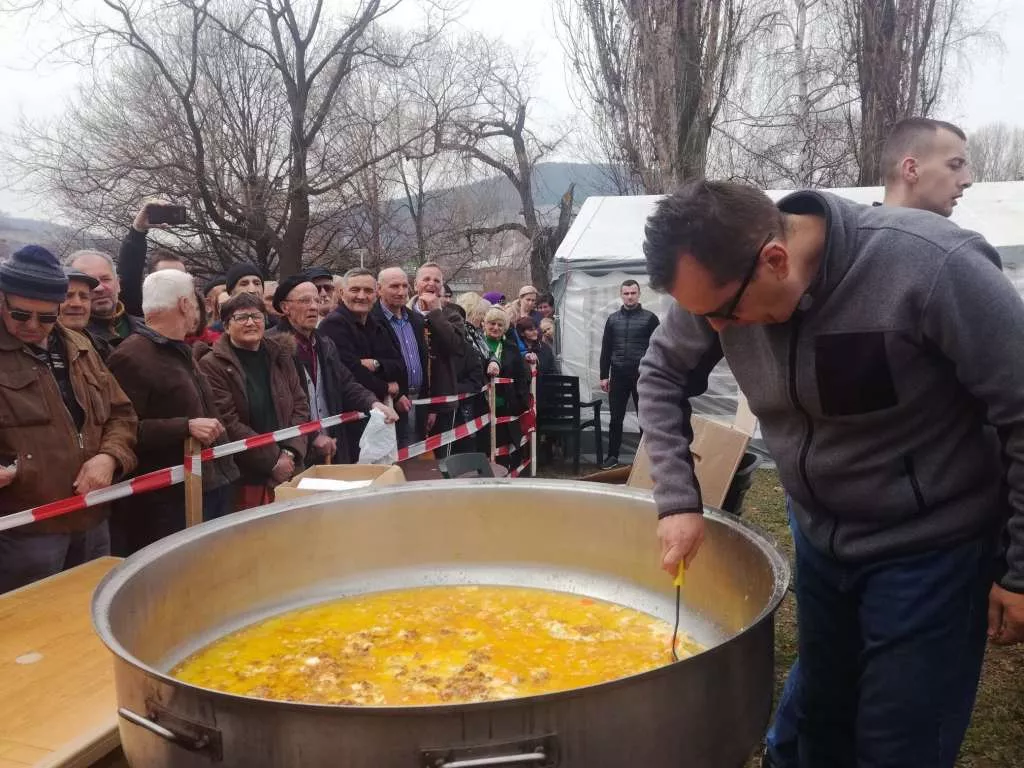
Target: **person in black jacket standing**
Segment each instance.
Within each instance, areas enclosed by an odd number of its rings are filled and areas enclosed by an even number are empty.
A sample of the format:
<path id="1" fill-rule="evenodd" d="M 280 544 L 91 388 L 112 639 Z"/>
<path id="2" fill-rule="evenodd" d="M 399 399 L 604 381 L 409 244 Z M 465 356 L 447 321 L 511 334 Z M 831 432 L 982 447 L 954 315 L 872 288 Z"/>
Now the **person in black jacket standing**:
<path id="1" fill-rule="evenodd" d="M 377 284 L 373 274 L 364 268 L 354 268 L 345 274 L 341 300 L 336 308 L 318 325 L 317 334 L 334 342 L 343 365 L 348 368 L 357 382 L 374 394 L 379 401 L 386 403 L 389 397 L 397 399 L 406 387 L 406 372 L 401 356 L 393 345 L 386 329 L 375 320 L 371 313 L 377 293 Z M 365 421 L 348 424 L 346 430 L 351 445 L 357 445 L 366 425 Z"/>
<path id="2" fill-rule="evenodd" d="M 603 336 L 600 360 L 600 384 L 602 391 L 609 394 L 610 421 L 608 455 L 602 468 L 609 469 L 619 465 L 618 456 L 621 444 L 623 423 L 630 395 L 638 412 L 638 399 L 637 386 L 640 362 L 647 350 L 651 336 L 660 323 L 654 312 L 643 309 L 640 303 L 640 288 L 637 281 L 630 279 L 621 283 L 620 294 L 624 305 L 607 319 Z"/>

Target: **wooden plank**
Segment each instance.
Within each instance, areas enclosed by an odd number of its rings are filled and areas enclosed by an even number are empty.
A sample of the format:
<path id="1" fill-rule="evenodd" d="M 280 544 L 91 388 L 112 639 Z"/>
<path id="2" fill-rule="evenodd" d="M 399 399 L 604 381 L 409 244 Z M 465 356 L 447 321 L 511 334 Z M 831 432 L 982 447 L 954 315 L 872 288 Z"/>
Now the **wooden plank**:
<path id="1" fill-rule="evenodd" d="M 45 765 L 72 768 L 89 765 L 97 758 L 118 746 L 116 704 L 111 655 L 92 629 L 90 608 L 92 594 L 100 579 L 120 561 L 115 557 L 102 558 L 15 591 L 0 596 L 0 718 L 0 766 Z"/>
<path id="2" fill-rule="evenodd" d="M 185 490 L 185 505 L 186 527 L 192 527 L 203 522 L 202 476 L 186 471 L 184 480 Z M 202 446 L 195 438 L 189 437 L 185 444 L 185 456 L 192 456 L 200 453 Z"/>

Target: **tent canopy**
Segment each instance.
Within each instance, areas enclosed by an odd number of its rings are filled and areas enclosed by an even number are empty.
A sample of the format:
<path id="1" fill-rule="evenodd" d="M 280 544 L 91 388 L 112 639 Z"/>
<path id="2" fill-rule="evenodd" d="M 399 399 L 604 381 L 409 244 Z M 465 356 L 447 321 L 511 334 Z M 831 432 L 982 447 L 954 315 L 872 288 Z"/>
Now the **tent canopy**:
<path id="1" fill-rule="evenodd" d="M 564 373 L 579 376 L 582 390 L 595 397 L 601 396 L 599 385 L 599 358 L 605 319 L 620 307 L 619 286 L 628 277 L 639 281 L 644 306 L 663 316 L 672 298 L 649 290 L 642 247 L 645 223 L 661 196 L 633 196 L 629 197 L 591 197 L 586 200 L 556 254 L 552 269 L 558 316 L 558 350 Z M 1012 280 L 1015 265 L 1024 265 L 1024 182 L 978 183 L 968 190 L 955 209 L 952 220 L 966 228 L 981 232 L 1001 253 Z M 736 384 L 724 363 L 713 374 L 707 393 L 694 403 L 696 412 L 722 416 L 735 412 Z M 860 203 L 869 204 L 883 200 L 882 187 L 825 190 Z M 766 193 L 776 201 L 794 190 L 771 190 Z M 626 431 L 639 429 L 631 414 L 626 423 Z"/>
<path id="2" fill-rule="evenodd" d="M 644 223 L 661 196 L 630 196 L 626 197 L 589 197 L 582 206 L 570 230 L 556 253 L 553 264 L 553 276 L 557 278 L 569 270 L 580 269 L 595 273 L 615 271 L 644 271 L 642 246 L 644 235 Z M 990 182 L 976 184 L 967 191 L 954 210 L 952 220 L 963 227 L 982 233 L 992 245 L 1003 250 L 1008 263 L 1019 263 L 1013 252 L 1024 247 L 1024 182 Z M 885 194 L 882 186 L 823 190 L 863 204 L 879 203 Z M 767 195 L 776 201 L 794 190 L 768 190 Z"/>

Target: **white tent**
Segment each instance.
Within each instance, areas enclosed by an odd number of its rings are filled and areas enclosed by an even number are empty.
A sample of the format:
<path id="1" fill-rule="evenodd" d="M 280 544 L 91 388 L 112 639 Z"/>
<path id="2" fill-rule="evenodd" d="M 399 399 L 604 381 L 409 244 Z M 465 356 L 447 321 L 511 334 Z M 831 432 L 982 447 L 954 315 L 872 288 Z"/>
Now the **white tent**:
<path id="1" fill-rule="evenodd" d="M 642 248 L 645 222 L 659 196 L 635 196 L 631 197 L 591 197 L 586 200 L 554 258 L 553 275 L 558 318 L 558 347 L 563 373 L 580 376 L 582 396 L 599 397 L 599 361 L 601 341 L 606 317 L 621 306 L 618 287 L 628 277 L 640 282 L 642 304 L 662 316 L 671 298 L 649 291 Z M 1024 281 L 1015 275 L 1017 265 L 1024 267 L 1024 181 L 975 184 L 958 203 L 952 218 L 957 224 L 981 233 L 1002 252 L 1008 274 L 1022 290 Z M 695 403 L 695 410 L 710 415 L 727 415 L 735 412 L 736 385 L 724 363 L 713 373 L 708 393 Z M 829 191 L 865 205 L 882 200 L 883 191 L 881 187 L 833 189 Z M 638 425 L 630 410 L 624 429 L 637 432 Z M 790 194 L 792 190 L 772 190 L 767 193 L 774 200 Z"/>

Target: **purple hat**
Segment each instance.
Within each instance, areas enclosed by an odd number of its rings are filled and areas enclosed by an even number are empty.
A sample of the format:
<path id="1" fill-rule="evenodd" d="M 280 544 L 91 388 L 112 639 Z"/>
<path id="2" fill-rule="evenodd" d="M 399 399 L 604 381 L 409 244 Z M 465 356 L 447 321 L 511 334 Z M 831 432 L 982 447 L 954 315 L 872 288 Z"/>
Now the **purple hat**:
<path id="1" fill-rule="evenodd" d="M 503 303 L 505 300 L 505 295 L 499 292 L 491 291 L 483 294 L 483 298 L 490 302 L 493 305 L 497 305 Z"/>

